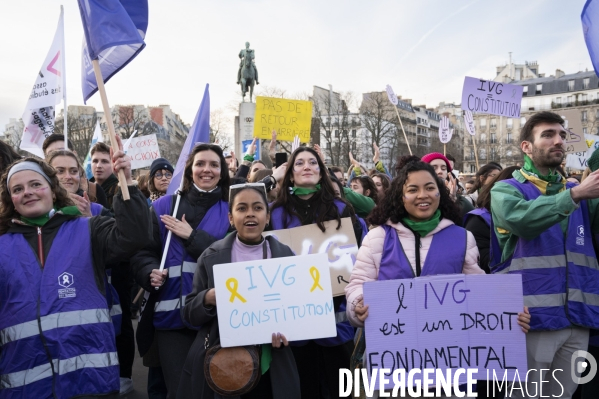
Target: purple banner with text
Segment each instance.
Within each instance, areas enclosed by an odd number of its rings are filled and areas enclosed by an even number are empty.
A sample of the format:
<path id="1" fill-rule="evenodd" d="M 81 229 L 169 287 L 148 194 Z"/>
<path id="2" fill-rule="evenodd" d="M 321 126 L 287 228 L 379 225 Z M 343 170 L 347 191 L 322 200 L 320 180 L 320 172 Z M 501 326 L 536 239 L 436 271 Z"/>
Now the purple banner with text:
<path id="1" fill-rule="evenodd" d="M 523 299 L 521 275 L 471 275 L 455 274 L 406 279 L 371 282 L 364 285 L 364 303 L 369 306 L 369 315 L 365 323 L 366 337 L 365 363 L 370 375 L 373 369 L 390 369 L 390 375 L 397 369 L 404 369 L 406 373 L 413 369 L 430 369 L 451 370 L 454 375 L 457 369 L 478 369 L 473 378 L 487 380 L 487 369 L 490 375 L 504 376 L 504 369 L 510 382 L 516 373 L 525 379 L 527 368 L 525 335 L 517 323 L 518 313 L 523 311 Z M 466 382 L 466 375 L 463 374 L 460 383 Z"/>
<path id="2" fill-rule="evenodd" d="M 523 86 L 508 84 L 469 77 L 465 77 L 462 95 L 462 100 L 461 107 L 465 110 L 469 110 L 474 113 L 483 113 L 504 116 L 511 118 L 515 118 L 520 117 L 520 111 L 523 92 Z"/>

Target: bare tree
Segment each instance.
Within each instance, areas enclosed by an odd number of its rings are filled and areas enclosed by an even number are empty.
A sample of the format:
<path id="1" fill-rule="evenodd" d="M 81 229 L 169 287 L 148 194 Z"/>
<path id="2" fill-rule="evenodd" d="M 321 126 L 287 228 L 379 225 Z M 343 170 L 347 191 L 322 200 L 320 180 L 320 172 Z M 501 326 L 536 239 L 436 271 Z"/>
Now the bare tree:
<path id="1" fill-rule="evenodd" d="M 348 168 L 350 163 L 348 155 L 351 150 L 357 150 L 355 138 L 351 137 L 351 131 L 358 127 L 358 117 L 352 114 L 349 109 L 355 102 L 355 98 L 352 92 L 336 93 L 321 90 L 314 94 L 313 103 L 313 113 L 312 117 L 317 120 L 316 124 L 320 126 L 320 144 L 332 165 Z"/>
<path id="2" fill-rule="evenodd" d="M 233 148 L 233 140 L 231 137 L 230 133 L 226 132 L 230 129 L 230 124 L 228 123 L 223 109 L 218 109 L 210 112 L 210 142 L 219 144 L 224 150 L 229 150 Z"/>
<path id="3" fill-rule="evenodd" d="M 96 112 L 83 114 L 76 114 L 71 112 L 67 112 L 67 122 L 68 138 L 73 144 L 74 149 L 80 162 L 83 162 L 86 155 L 89 150 L 94 133 L 98 117 Z M 58 133 L 62 133 L 64 129 L 64 116 L 61 118 L 56 120 L 54 132 Z"/>
<path id="4" fill-rule="evenodd" d="M 147 111 L 144 106 L 138 106 L 132 105 L 130 106 L 114 106 L 112 113 L 112 117 L 115 128 L 119 133 L 123 139 L 129 138 L 135 130 L 141 130 L 137 133 L 141 133 L 141 131 L 149 120 Z"/>
<path id="5" fill-rule="evenodd" d="M 373 144 L 377 145 L 381 152 L 381 160 L 387 163 L 386 167 L 390 168 L 394 153 L 398 144 L 397 135 L 397 127 L 398 123 L 396 114 L 394 111 L 393 106 L 388 99 L 386 93 L 382 92 L 375 92 L 364 95 L 363 101 L 360 107 L 360 118 L 363 126 L 368 133 L 366 140 L 370 145 L 362 151 L 362 158 L 369 158 L 372 153 Z"/>

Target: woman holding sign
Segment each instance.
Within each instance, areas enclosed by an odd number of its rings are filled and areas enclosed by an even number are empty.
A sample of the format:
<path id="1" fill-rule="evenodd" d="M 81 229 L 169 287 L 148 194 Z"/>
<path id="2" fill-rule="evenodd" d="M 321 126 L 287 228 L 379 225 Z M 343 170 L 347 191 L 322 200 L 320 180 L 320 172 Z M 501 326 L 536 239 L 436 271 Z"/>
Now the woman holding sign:
<path id="1" fill-rule="evenodd" d="M 341 218 L 351 217 L 357 242 L 359 245 L 366 231 L 356 217 L 353 209 L 345 200 L 335 197 L 335 192 L 326 167 L 316 151 L 307 147 L 300 147 L 293 152 L 288 163 L 288 168 L 283 179 L 277 201 L 272 205 L 271 226 L 273 230 L 291 228 L 315 223 L 321 231 L 325 231 L 324 221 L 337 220 L 338 229 L 341 225 Z M 292 346 L 300 377 L 302 398 L 320 398 L 327 389 L 331 398 L 338 397 L 338 380 L 339 368 L 348 368 L 353 347 L 354 330 L 347 321 L 337 322 L 337 336 L 333 338 L 294 342 Z M 334 297 L 335 312 L 344 317 L 346 301 L 344 296 Z M 328 388 L 322 389 L 323 383 Z"/>
<path id="2" fill-rule="evenodd" d="M 272 236 L 262 237 L 262 233 L 269 222 L 270 215 L 264 186 L 260 183 L 231 186 L 228 218 L 236 232 L 213 244 L 200 256 L 194 277 L 192 292 L 186 297 L 184 311 L 185 321 L 191 325 L 201 327 L 186 360 L 177 397 L 182 399 L 215 398 L 215 393 L 204 378 L 204 363 L 207 351 L 220 343 L 219 336 L 213 268 L 214 265 L 242 261 L 286 257 L 295 255 L 289 247 L 280 243 Z M 272 345 L 263 345 L 260 362 L 261 376 L 257 386 L 240 397 L 246 399 L 251 398 L 300 399 L 299 379 L 293 355 L 284 334 L 272 333 Z"/>
<path id="3" fill-rule="evenodd" d="M 153 223 L 153 240 L 141 251 L 132 258 L 131 264 L 138 284 L 151 294 L 143 312 L 139 328 L 147 329 L 148 333 L 141 335 L 151 343 L 152 326 L 144 323 L 153 320 L 154 336 L 157 343 L 159 356 L 170 398 L 176 395 L 184 361 L 197 334 L 197 329 L 185 322 L 180 315 L 186 297 L 191 291 L 197 259 L 212 243 L 224 237 L 229 229 L 228 212 L 228 203 L 229 175 L 226 161 L 220 146 L 209 144 L 199 144 L 191 151 L 183 171 L 183 186 L 177 214 L 172 216 L 176 201 L 177 195 L 164 196 L 154 202 L 152 207 Z M 172 235 L 163 270 L 159 270 L 169 230 Z M 141 340 L 138 333 L 138 347 Z"/>
<path id="4" fill-rule="evenodd" d="M 1 202 L 0 221 L 0 322 L 2 355 L 0 361 L 0 396 L 26 398 L 119 397 L 119 369 L 114 332 L 105 295 L 105 264 L 126 260 L 150 239 L 151 223 L 144 196 L 132 184 L 130 162 L 124 153 L 117 135 L 120 149 L 111 157 L 115 171 L 123 170 L 130 192 L 130 201 L 124 201 L 119 193 L 114 198 L 114 218 L 100 216 L 84 217 L 59 182 L 56 172 L 49 164 L 34 158 L 26 158 L 11 165 L 3 175 L 0 182 Z"/>

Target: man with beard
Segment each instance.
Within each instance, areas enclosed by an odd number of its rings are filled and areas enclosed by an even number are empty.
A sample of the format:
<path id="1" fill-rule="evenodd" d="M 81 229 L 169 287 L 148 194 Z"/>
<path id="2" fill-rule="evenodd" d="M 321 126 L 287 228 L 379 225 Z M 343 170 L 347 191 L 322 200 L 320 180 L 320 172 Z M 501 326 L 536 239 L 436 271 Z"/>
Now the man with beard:
<path id="1" fill-rule="evenodd" d="M 521 148 L 524 153 L 524 166 L 513 174 L 513 178 L 495 183 L 491 193 L 491 210 L 496 234 L 502 250 L 502 263 L 490 266 L 493 273 L 513 273 L 522 275 L 524 302 L 531 314 L 530 330 L 526 337 L 529 374 L 526 386 L 513 386 L 513 397 L 536 397 L 540 394 L 570 399 L 578 384 L 570 375 L 571 370 L 581 369 L 576 351 L 587 350 L 590 329 L 599 329 L 599 270 L 593 244 L 593 235 L 599 232 L 599 216 L 597 210 L 599 194 L 599 171 L 593 172 L 579 186 L 570 183 L 556 171 L 565 155 L 564 139 L 567 133 L 563 126 L 564 120 L 553 112 L 541 112 L 531 116 L 521 130 Z"/>

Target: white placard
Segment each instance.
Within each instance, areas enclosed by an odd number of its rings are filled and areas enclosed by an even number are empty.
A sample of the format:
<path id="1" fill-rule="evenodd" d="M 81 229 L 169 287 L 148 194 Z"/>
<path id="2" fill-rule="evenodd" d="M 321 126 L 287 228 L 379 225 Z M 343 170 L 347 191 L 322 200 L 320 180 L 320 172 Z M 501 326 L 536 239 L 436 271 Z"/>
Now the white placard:
<path id="1" fill-rule="evenodd" d="M 126 150 L 127 155 L 131 158 L 131 169 L 137 169 L 150 166 L 154 160 L 161 157 L 156 134 L 146 135 L 147 136 L 136 137 L 130 140 Z"/>
<path id="2" fill-rule="evenodd" d="M 391 86 L 389 85 L 386 86 L 386 90 L 388 97 L 389 101 L 394 105 L 397 105 L 398 103 L 398 99 Z"/>
<path id="3" fill-rule="evenodd" d="M 290 341 L 333 337 L 337 334 L 327 254 L 308 255 L 215 265 L 213 269 L 221 346 L 226 347 L 268 343 L 272 342 L 272 333 L 281 332 Z"/>

